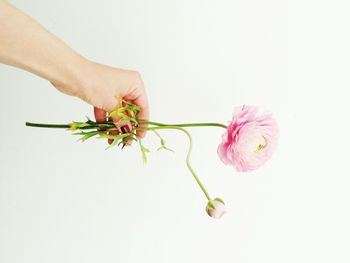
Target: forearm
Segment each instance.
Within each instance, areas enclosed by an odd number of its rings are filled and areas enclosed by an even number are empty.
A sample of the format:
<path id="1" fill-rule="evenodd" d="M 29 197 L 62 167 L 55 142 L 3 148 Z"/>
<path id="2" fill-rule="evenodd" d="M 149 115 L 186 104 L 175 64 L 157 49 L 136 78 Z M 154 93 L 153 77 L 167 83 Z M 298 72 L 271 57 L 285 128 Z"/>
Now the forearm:
<path id="1" fill-rule="evenodd" d="M 66 94 L 75 96 L 94 106 L 96 115 L 101 121 L 106 120 L 106 112 L 112 112 L 119 105 L 120 101 L 116 98 L 122 98 L 140 106 L 142 110 L 139 117 L 147 121 L 149 113 L 147 96 L 142 79 L 139 73 L 135 71 L 115 68 L 90 61 L 84 58 L 75 52 L 63 42 L 49 32 L 31 18 L 20 11 L 4 0 L 0 0 L 0 62 L 24 69 L 48 80 L 60 91 Z M 115 116 L 111 118 L 117 123 L 119 120 Z M 144 136 L 143 132 L 139 131 L 139 136 Z"/>
<path id="2" fill-rule="evenodd" d="M 6 64 L 24 69 L 42 77 L 57 85 L 66 85 L 73 86 L 80 81 L 81 70 L 84 68 L 85 59 L 76 53 L 63 42 L 49 32 L 31 18 L 14 7 L 6 1 L 0 0 L 0 62 Z M 74 93 L 75 90 L 67 92 L 68 93 Z"/>

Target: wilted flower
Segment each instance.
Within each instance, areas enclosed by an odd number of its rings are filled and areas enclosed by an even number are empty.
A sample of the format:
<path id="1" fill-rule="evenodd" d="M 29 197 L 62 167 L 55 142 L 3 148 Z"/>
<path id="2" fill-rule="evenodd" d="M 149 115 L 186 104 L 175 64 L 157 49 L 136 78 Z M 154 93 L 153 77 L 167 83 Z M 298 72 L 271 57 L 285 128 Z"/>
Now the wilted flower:
<path id="1" fill-rule="evenodd" d="M 254 170 L 261 166 L 270 158 L 274 151 L 277 143 L 278 127 L 276 122 L 271 113 L 267 113 L 259 114 L 259 110 L 258 107 L 245 105 L 239 108 L 236 108 L 233 118 L 222 138 L 222 142 L 218 148 L 218 154 L 223 163 L 234 166 L 237 171 L 245 172 Z"/>

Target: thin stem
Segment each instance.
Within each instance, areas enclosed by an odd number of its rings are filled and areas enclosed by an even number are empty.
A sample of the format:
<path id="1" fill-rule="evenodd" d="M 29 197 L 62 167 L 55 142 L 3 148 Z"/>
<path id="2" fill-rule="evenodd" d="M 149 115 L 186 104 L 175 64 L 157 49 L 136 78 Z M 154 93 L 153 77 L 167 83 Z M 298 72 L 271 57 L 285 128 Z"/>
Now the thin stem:
<path id="1" fill-rule="evenodd" d="M 188 131 L 181 127 L 187 127 L 210 126 L 215 126 L 225 128 L 228 126 L 218 123 L 197 123 L 175 124 L 171 125 L 149 121 L 139 120 L 139 123 L 145 124 L 155 125 L 159 127 L 136 127 L 135 130 L 147 130 L 154 131 L 162 129 L 174 129 L 179 130 L 185 133 L 189 140 L 189 147 L 186 159 L 186 165 L 207 198 L 209 200 L 211 200 L 210 196 L 201 182 L 197 176 L 191 165 L 190 161 L 190 157 L 192 150 L 192 143 L 193 145 L 192 137 Z M 68 124 L 48 124 L 25 122 L 26 126 L 34 127 L 47 128 L 63 128 L 67 129 L 72 126 Z M 110 130 L 110 128 L 114 129 L 115 127 L 113 122 L 108 121 L 99 123 L 89 120 L 89 126 L 78 128 L 79 130 L 92 129 L 98 128 L 99 124 L 110 125 L 112 126 L 106 129 Z"/>
<path id="2" fill-rule="evenodd" d="M 32 127 L 49 128 L 70 128 L 70 125 L 62 124 L 48 124 L 36 123 L 26 122 L 25 125 L 28 126 Z"/>
<path id="3" fill-rule="evenodd" d="M 69 129 L 71 126 L 68 124 L 50 124 L 36 123 L 26 122 L 25 125 L 31 127 L 49 128 L 56 128 Z M 99 123 L 95 123 L 95 124 L 92 123 L 88 126 L 78 128 L 78 130 L 84 130 L 95 129 L 97 128 Z M 114 124 L 113 127 L 115 127 Z"/>
<path id="4" fill-rule="evenodd" d="M 139 120 L 137 121 L 141 124 L 149 124 L 159 126 L 164 126 L 181 127 L 192 127 L 209 126 L 213 126 L 220 127 L 226 129 L 227 127 L 226 125 L 219 123 L 193 123 L 175 124 L 167 124 L 150 121 L 143 120 Z"/>
<path id="5" fill-rule="evenodd" d="M 208 193 L 196 174 L 192 167 L 190 162 L 190 158 L 192 150 L 193 140 L 192 142 L 192 137 L 189 132 L 185 129 L 181 127 L 168 125 L 163 125 L 159 127 L 149 127 L 147 128 L 139 127 L 135 129 L 142 130 L 148 130 L 153 131 L 161 129 L 174 129 L 179 130 L 185 133 L 187 136 L 189 140 L 189 147 L 186 158 L 186 164 L 189 170 L 198 184 L 208 200 L 210 201 L 211 199 Z"/>
<path id="6" fill-rule="evenodd" d="M 150 121 L 143 120 L 139 120 L 137 121 L 141 124 L 148 124 L 158 126 L 162 126 L 183 127 L 200 127 L 205 126 L 220 127 L 226 129 L 227 127 L 226 125 L 219 123 L 193 123 L 173 124 L 167 124 Z M 64 124 L 49 124 L 37 123 L 25 122 L 26 126 L 34 127 L 49 128 L 70 128 L 70 125 Z M 110 127 L 114 127 L 114 123 L 111 121 L 99 122 L 89 121 L 90 126 L 88 126 L 80 128 L 81 129 L 91 129 L 96 128 L 99 124 L 110 125 L 112 126 Z"/>

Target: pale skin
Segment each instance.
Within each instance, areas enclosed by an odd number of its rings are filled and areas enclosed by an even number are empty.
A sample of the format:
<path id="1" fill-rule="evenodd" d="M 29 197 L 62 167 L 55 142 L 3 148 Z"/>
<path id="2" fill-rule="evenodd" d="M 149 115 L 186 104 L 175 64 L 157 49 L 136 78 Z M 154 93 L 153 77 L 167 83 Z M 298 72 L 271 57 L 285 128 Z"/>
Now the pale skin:
<path id="1" fill-rule="evenodd" d="M 94 106 L 94 113 L 97 121 L 101 122 L 106 120 L 106 113 L 112 111 L 118 106 L 120 106 L 118 98 L 122 98 L 140 106 L 142 110 L 139 116 L 140 119 L 148 120 L 149 116 L 149 109 L 147 97 L 143 82 L 140 74 L 136 71 L 120 69 L 96 63 L 85 58 L 77 53 L 66 44 L 54 35 L 49 32 L 36 21 L 6 1 L 0 0 L 0 63 L 9 65 L 20 68 L 46 79 L 56 88 L 60 91 L 68 95 L 75 96 Z M 127 123 L 120 122 L 114 115 L 113 120 L 117 126 L 127 125 Z M 139 131 L 139 136 L 144 137 L 146 131 Z"/>

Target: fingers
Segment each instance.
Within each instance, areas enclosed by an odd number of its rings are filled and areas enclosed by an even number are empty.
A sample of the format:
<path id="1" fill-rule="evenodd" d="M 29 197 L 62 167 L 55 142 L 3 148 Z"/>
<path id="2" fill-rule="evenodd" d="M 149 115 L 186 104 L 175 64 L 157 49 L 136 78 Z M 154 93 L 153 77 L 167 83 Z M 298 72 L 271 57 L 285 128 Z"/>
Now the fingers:
<path id="1" fill-rule="evenodd" d="M 144 89 L 142 80 L 139 76 L 137 79 L 139 81 L 135 81 L 135 88 L 128 93 L 119 97 L 109 96 L 107 100 L 105 100 L 103 104 L 102 109 L 94 108 L 95 117 L 98 122 L 106 121 L 106 112 L 111 112 L 118 108 L 123 106 L 122 98 L 129 102 L 139 106 L 141 111 L 137 117 L 137 119 L 145 120 L 145 121 L 149 120 L 149 105 L 148 100 L 145 89 Z M 121 127 L 127 128 L 128 132 L 132 131 L 132 127 L 130 121 L 120 120 L 120 116 L 116 115 L 116 114 L 110 117 L 113 122 L 118 129 L 120 134 L 121 130 L 122 131 Z M 146 135 L 146 131 L 141 130 L 137 130 L 136 133 L 138 137 L 144 138 Z M 139 127 L 146 128 L 149 126 L 146 124 L 140 124 Z M 111 140 L 108 141 L 111 142 Z"/>
<path id="2" fill-rule="evenodd" d="M 118 130 L 108 132 L 112 135 L 117 135 L 121 133 L 130 132 L 132 129 L 130 121 L 122 120 L 119 119 L 121 118 L 117 115 L 113 115 L 107 120 L 111 121 L 111 119 Z M 105 109 L 104 113 L 105 113 L 104 117 L 106 118 L 106 112 L 111 112 L 123 106 L 122 99 L 111 98 L 104 108 Z M 112 139 L 108 139 L 108 144 L 112 144 L 114 140 Z M 99 112 L 96 113 L 100 114 Z"/>
<path id="3" fill-rule="evenodd" d="M 138 118 L 139 119 L 148 121 L 149 119 L 149 106 L 147 97 L 145 93 L 143 94 L 131 102 L 137 105 L 141 108 L 141 112 L 139 113 Z M 146 135 L 146 131 L 139 131 L 141 130 L 137 131 L 137 135 L 142 138 L 144 138 Z M 140 127 L 146 128 L 149 125 L 145 124 L 140 124 Z"/>
<path id="4" fill-rule="evenodd" d="M 106 111 L 98 108 L 96 107 L 94 107 L 94 115 L 97 122 L 105 122 L 107 117 L 106 115 Z"/>
<path id="5" fill-rule="evenodd" d="M 94 112 L 95 118 L 97 122 L 103 122 L 107 120 L 107 112 L 111 112 L 116 109 L 123 106 L 121 100 L 113 99 L 107 105 L 104 109 L 105 110 L 94 107 Z M 134 104 L 138 105 L 142 109 L 138 116 L 138 119 L 145 120 L 147 121 L 149 118 L 149 108 L 147 96 L 144 92 L 143 94 L 135 98 L 131 99 L 127 96 L 124 98 Z M 117 114 L 110 117 L 117 128 L 119 129 L 122 127 L 127 127 L 130 132 L 132 129 L 130 121 L 120 120 L 120 118 Z M 138 137 L 144 138 L 146 135 L 146 131 L 138 130 L 136 133 Z M 145 124 L 140 124 L 140 127 L 146 128 L 149 125 Z M 108 142 L 111 144 L 113 140 L 109 139 Z M 119 133 L 110 133 L 113 134 L 120 134 Z"/>
<path id="6" fill-rule="evenodd" d="M 107 119 L 107 112 L 104 110 L 100 109 L 96 107 L 94 107 L 94 115 L 97 122 L 105 122 Z M 117 131 L 113 131 L 109 132 L 109 134 L 116 135 L 120 134 L 119 133 L 119 131 L 115 130 Z M 112 144 L 113 143 L 113 139 L 108 139 L 108 144 Z"/>
<path id="7" fill-rule="evenodd" d="M 119 131 L 117 130 L 113 131 L 110 131 L 109 134 L 114 135 L 118 135 L 119 133 Z M 108 139 L 108 144 L 112 144 L 114 140 L 112 139 Z"/>

